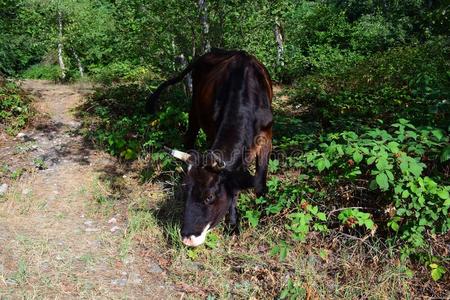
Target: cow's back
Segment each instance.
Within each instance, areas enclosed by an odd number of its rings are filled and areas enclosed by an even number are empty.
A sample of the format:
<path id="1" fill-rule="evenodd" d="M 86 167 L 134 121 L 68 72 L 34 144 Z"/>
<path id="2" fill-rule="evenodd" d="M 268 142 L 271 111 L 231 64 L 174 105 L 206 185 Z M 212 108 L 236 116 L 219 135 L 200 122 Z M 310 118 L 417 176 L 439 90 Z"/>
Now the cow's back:
<path id="1" fill-rule="evenodd" d="M 217 114 L 229 103 L 216 103 L 219 101 L 227 102 L 226 97 L 218 97 L 219 94 L 232 93 L 232 89 L 240 88 L 240 85 L 256 85 L 255 89 L 261 90 L 260 92 L 265 93 L 266 97 L 262 97 L 262 102 L 255 105 L 270 109 L 272 95 L 272 87 L 270 78 L 266 69 L 257 59 L 243 51 L 229 51 L 214 49 L 213 51 L 200 57 L 193 72 L 193 100 L 191 113 L 194 113 L 201 127 L 207 135 L 209 140 L 214 140 L 217 128 Z M 251 73 L 250 78 L 244 72 Z M 245 88 L 252 88 L 247 86 Z"/>

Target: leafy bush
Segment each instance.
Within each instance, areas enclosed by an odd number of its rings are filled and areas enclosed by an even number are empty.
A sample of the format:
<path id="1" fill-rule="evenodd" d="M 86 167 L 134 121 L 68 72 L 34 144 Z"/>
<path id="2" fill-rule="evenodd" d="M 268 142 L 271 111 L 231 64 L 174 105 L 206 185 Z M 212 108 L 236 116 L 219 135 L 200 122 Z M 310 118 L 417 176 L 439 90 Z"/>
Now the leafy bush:
<path id="1" fill-rule="evenodd" d="M 420 46 L 396 48 L 366 59 L 354 67 L 335 74 L 318 74 L 309 76 L 299 81 L 295 101 L 307 105 L 314 105 L 320 118 L 329 122 L 336 120 L 342 123 L 342 117 L 364 120 L 371 120 L 375 117 L 392 120 L 396 117 L 407 117 L 415 122 L 445 126 L 445 122 L 448 118 L 449 104 L 447 100 L 450 94 L 450 76 L 448 72 L 449 62 L 447 58 L 450 53 L 450 46 L 446 40 L 437 39 Z"/>
<path id="2" fill-rule="evenodd" d="M 115 62 L 108 65 L 92 66 L 90 69 L 94 79 L 104 84 L 109 85 L 113 83 L 126 82 L 149 82 L 160 79 L 160 77 L 151 66 L 139 66 L 129 62 L 125 61 L 126 62 Z"/>
<path id="3" fill-rule="evenodd" d="M 61 69 L 56 65 L 41 64 L 37 64 L 32 66 L 23 72 L 21 75 L 22 78 L 31 79 L 41 79 L 57 81 L 61 78 Z"/>
<path id="4" fill-rule="evenodd" d="M 15 135 L 26 125 L 32 114 L 32 111 L 30 107 L 31 100 L 24 93 L 14 82 L 2 81 L 0 76 L 0 128 L 3 128 L 9 135 Z"/>
<path id="5" fill-rule="evenodd" d="M 241 196 L 240 209 L 244 211 L 244 216 L 252 226 L 256 226 L 263 217 L 273 215 L 277 218 L 287 215 L 288 220 L 285 226 L 293 240 L 303 240 L 311 229 L 324 233 L 333 222 L 330 218 L 334 214 L 333 205 L 341 207 L 346 204 L 359 207 L 340 210 L 337 224 L 342 224 L 351 229 L 357 225 L 362 226 L 369 230 L 374 229 L 374 215 L 359 210 L 377 211 L 377 226 L 389 231 L 392 238 L 399 238 L 403 242 L 402 253 L 407 256 L 425 249 L 429 235 L 444 234 L 450 230 L 450 199 L 449 194 L 450 188 L 444 166 L 450 159 L 450 152 L 448 132 L 432 127 L 416 127 L 406 120 L 400 119 L 398 123 L 393 124 L 385 129 L 375 127 L 363 129 L 361 133 L 346 131 L 319 136 L 320 143 L 301 155 L 288 157 L 285 162 L 271 163 L 273 171 L 284 169 L 283 173 L 299 170 L 300 175 L 292 176 L 273 177 L 268 181 L 269 196 L 253 200 L 245 195 Z M 335 191 L 343 191 L 342 195 Z"/>
<path id="6" fill-rule="evenodd" d="M 173 160 L 162 150 L 163 146 L 176 147 L 181 147 L 180 133 L 185 130 L 187 123 L 187 104 L 183 91 L 179 89 L 173 89 L 161 99 L 162 104 L 169 100 L 171 105 L 163 105 L 162 109 L 158 114 L 150 115 L 144 111 L 145 98 L 149 93 L 148 88 L 137 84 L 128 84 L 124 85 L 117 85 L 98 90 L 85 105 L 90 108 L 88 112 L 81 112 L 86 117 L 95 115 L 95 119 L 87 118 L 85 135 L 92 139 L 95 143 L 110 153 L 125 160 L 135 160 L 141 152 L 150 153 L 156 169 L 165 169 L 173 165 Z"/>

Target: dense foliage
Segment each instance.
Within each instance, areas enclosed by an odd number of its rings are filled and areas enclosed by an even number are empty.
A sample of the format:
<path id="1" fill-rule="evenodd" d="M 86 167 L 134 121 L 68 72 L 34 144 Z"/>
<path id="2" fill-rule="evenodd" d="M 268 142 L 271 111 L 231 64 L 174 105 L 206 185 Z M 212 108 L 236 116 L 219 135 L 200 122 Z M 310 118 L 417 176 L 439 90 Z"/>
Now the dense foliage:
<path id="1" fill-rule="evenodd" d="M 293 245 L 306 239 L 311 230 L 323 234 L 337 229 L 361 238 L 378 235 L 401 251 L 401 258 L 414 257 L 425 263 L 435 280 L 442 279 L 449 262 L 444 252 L 433 247 L 436 240 L 443 240 L 450 229 L 449 140 L 450 52 L 448 6 L 445 1 L 424 0 L 386 1 L 324 0 L 320 1 L 268 0 L 205 1 L 208 8 L 199 8 L 196 1 L 157 0 L 153 1 L 97 0 L 68 1 L 2 0 L 0 4 L 0 72 L 13 76 L 58 80 L 63 74 L 58 62 L 58 45 L 62 45 L 62 56 L 69 80 L 86 75 L 106 86 L 91 97 L 82 115 L 89 118 L 85 133 L 100 147 L 125 160 L 134 160 L 149 153 L 152 161 L 150 170 L 143 170 L 143 179 L 154 179 L 177 164 L 161 150 L 163 145 L 182 147 L 180 135 L 186 130 L 188 105 L 187 94 L 181 87 L 175 87 L 163 96 L 161 111 L 152 117 L 144 113 L 144 99 L 160 82 L 184 66 L 183 57 L 189 61 L 204 52 L 207 43 L 214 47 L 245 49 L 253 54 L 267 66 L 273 78 L 284 87 L 275 102 L 274 156 L 270 164 L 269 196 L 257 199 L 247 192 L 241 195 L 239 207 L 248 227 L 279 225 L 285 232 L 271 251 L 282 259 Z M 10 118 L 21 104 L 9 96 L 8 101 L 0 103 L 0 113 Z M 295 295 L 296 285 L 290 281 L 282 295 Z M 206 146 L 201 137 L 199 147 Z M 1 89 L 12 89 L 9 84 Z"/>
<path id="2" fill-rule="evenodd" d="M 0 77 L 0 129 L 4 129 L 6 133 L 13 135 L 17 134 L 27 123 L 32 115 L 32 110 L 30 106 L 31 99 L 14 82 L 8 82 Z"/>

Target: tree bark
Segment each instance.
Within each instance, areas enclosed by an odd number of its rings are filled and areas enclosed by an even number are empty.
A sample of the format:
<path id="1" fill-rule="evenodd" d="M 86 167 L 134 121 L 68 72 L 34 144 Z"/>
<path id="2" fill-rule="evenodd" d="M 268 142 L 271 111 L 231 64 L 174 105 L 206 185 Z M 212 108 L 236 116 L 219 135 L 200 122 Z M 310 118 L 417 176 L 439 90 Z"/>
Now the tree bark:
<path id="1" fill-rule="evenodd" d="M 187 74 L 184 80 L 184 84 L 186 93 L 189 97 L 192 95 L 192 88 L 193 90 L 192 81 L 192 76 L 190 72 L 189 74 Z M 182 69 L 185 69 L 188 65 L 188 63 L 184 55 L 185 54 L 180 54 L 177 58 L 182 67 Z"/>
<path id="2" fill-rule="evenodd" d="M 200 18 L 202 29 L 202 54 L 209 52 L 211 48 L 210 42 L 208 37 L 209 35 L 209 28 L 208 17 L 207 4 L 206 0 L 199 0 L 198 3 Z"/>
<path id="3" fill-rule="evenodd" d="M 274 33 L 277 44 L 277 62 L 276 62 L 278 66 L 283 66 L 284 64 L 283 58 L 284 50 L 283 39 L 282 32 L 282 28 L 278 19 L 277 17 L 275 20 Z"/>
<path id="4" fill-rule="evenodd" d="M 62 17 L 62 13 L 60 10 L 58 13 L 58 25 L 59 29 L 58 50 L 58 61 L 60 66 L 61 72 L 61 79 L 63 79 L 63 81 L 66 77 L 66 69 L 64 64 L 63 55 L 63 30 Z"/>
<path id="5" fill-rule="evenodd" d="M 84 77 L 84 69 L 82 65 L 81 61 L 79 57 L 75 51 L 76 50 L 72 49 L 73 54 L 77 62 L 78 67 L 80 75 L 80 77 Z"/>

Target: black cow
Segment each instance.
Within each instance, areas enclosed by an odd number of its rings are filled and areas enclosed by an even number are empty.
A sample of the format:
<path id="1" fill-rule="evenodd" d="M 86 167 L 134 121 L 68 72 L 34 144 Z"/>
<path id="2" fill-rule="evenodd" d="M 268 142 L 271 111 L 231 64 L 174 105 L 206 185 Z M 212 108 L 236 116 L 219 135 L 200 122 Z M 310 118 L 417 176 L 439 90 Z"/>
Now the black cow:
<path id="1" fill-rule="evenodd" d="M 204 242 L 207 232 L 219 223 L 228 212 L 231 225 L 236 225 L 236 203 L 239 190 L 254 187 L 258 197 L 266 193 L 266 182 L 268 161 L 272 145 L 272 114 L 271 103 L 273 94 L 271 79 L 265 67 L 254 57 L 243 51 L 228 51 L 216 49 L 198 58 L 179 75 L 161 84 L 147 101 L 147 108 L 153 111 L 160 93 L 167 87 L 182 80 L 185 75 L 192 71 L 193 83 L 193 94 L 192 105 L 189 116 L 189 125 L 185 138 L 185 147 L 192 150 L 200 127 L 206 133 L 209 151 L 201 155 L 190 154 L 176 150 L 170 150 L 172 155 L 189 163 L 184 182 L 186 196 L 183 227 L 181 232 L 183 243 L 189 246 L 198 246 Z M 256 159 L 256 172 L 253 177 L 248 170 L 249 164 Z"/>

